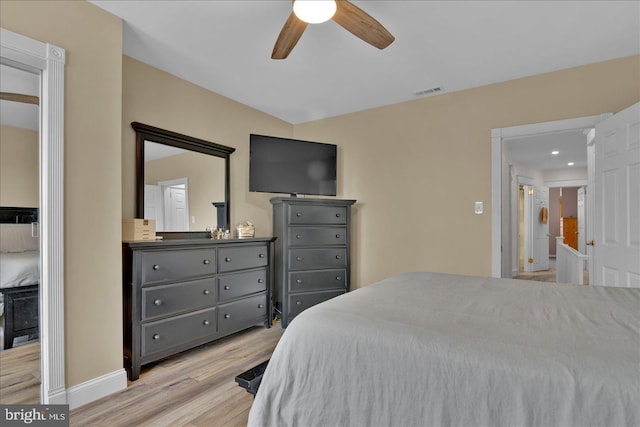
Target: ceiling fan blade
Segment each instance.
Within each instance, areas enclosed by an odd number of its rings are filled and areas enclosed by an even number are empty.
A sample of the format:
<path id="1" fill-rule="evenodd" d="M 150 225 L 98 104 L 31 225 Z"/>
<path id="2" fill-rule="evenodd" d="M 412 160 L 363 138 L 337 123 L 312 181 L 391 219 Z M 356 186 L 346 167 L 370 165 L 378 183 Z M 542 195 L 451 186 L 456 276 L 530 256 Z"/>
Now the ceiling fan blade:
<path id="1" fill-rule="evenodd" d="M 302 35 L 308 24 L 305 22 L 297 18 L 293 12 L 292 12 L 283 27 L 274 46 L 271 58 L 274 59 L 285 59 L 293 49 Z"/>
<path id="2" fill-rule="evenodd" d="M 0 92 L 0 99 L 9 101 L 25 103 L 39 105 L 39 97 L 30 95 L 19 94 L 15 93 L 4 92 Z"/>
<path id="3" fill-rule="evenodd" d="M 333 18 L 334 21 L 350 32 L 364 41 L 380 49 L 384 49 L 396 39 L 385 27 L 372 17 L 361 9 L 346 0 L 337 0 L 337 10 Z"/>

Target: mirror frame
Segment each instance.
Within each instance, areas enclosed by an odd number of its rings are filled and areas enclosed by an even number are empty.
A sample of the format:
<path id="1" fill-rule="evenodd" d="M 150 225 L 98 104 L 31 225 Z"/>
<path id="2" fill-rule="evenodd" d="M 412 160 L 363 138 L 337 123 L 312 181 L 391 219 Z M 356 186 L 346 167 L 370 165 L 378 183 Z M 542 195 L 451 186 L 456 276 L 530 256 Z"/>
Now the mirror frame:
<path id="1" fill-rule="evenodd" d="M 226 220 L 225 229 L 230 229 L 230 155 L 236 150 L 234 148 L 193 137 L 174 132 L 137 122 L 132 122 L 131 125 L 136 133 L 136 218 L 144 218 L 144 190 L 145 162 L 144 141 L 148 141 L 167 145 L 222 158 L 225 160 L 225 186 Z M 172 233 L 184 238 L 190 234 L 196 234 L 201 235 L 204 231 L 189 231 Z M 162 232 L 161 234 L 171 234 Z"/>
<path id="2" fill-rule="evenodd" d="M 40 404 L 66 404 L 68 400 L 65 377 L 64 257 L 64 87 L 65 49 L 52 44 L 46 43 L 0 28 L 0 63 L 39 74 L 41 78 L 39 150 L 40 158 L 40 278 L 40 312 L 41 372 Z"/>

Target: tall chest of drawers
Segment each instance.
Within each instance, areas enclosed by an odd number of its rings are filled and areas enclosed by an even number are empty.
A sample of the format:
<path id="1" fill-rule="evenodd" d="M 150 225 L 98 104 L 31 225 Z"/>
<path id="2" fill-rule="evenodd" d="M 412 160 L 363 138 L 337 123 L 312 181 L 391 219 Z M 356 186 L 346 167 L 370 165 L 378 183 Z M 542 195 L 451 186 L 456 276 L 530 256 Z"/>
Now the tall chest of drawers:
<path id="1" fill-rule="evenodd" d="M 274 234 L 277 238 L 275 245 L 275 270 L 274 301 L 281 318 L 281 324 L 284 328 L 301 312 L 314 305 L 347 292 L 350 285 L 350 227 L 351 207 L 356 200 L 325 199 L 276 198 L 271 198 L 273 208 Z"/>
<path id="2" fill-rule="evenodd" d="M 124 364 L 130 380 L 138 379 L 141 366 L 151 362 L 242 330 L 261 322 L 268 328 L 271 324 L 271 312 L 272 238 L 226 240 L 194 239 L 123 243 L 123 276 Z"/>

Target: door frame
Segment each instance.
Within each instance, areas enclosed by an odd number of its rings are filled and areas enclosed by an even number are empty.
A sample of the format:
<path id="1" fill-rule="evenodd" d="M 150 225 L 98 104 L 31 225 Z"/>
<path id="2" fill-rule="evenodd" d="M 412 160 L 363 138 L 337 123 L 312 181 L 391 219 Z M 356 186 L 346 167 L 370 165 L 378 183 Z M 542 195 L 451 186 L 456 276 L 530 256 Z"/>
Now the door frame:
<path id="1" fill-rule="evenodd" d="M 513 201 L 510 192 L 511 169 L 508 160 L 504 158 L 504 139 L 530 136 L 572 130 L 591 128 L 601 121 L 612 116 L 612 112 L 599 115 L 524 125 L 502 128 L 495 128 L 491 130 L 491 184 L 492 188 L 491 251 L 491 277 L 510 277 L 512 264 L 513 251 L 511 247 L 513 239 L 511 237 L 513 227 L 512 206 Z"/>
<path id="2" fill-rule="evenodd" d="M 41 389 L 40 404 L 65 404 L 67 400 L 65 381 L 64 324 L 64 228 L 63 167 L 64 153 L 63 149 L 64 101 L 64 78 L 65 50 L 52 44 L 44 43 L 4 29 L 0 27 L 0 63 L 39 74 L 41 81 L 39 118 L 40 186 L 39 212 L 40 230 L 40 331 L 41 355 Z"/>

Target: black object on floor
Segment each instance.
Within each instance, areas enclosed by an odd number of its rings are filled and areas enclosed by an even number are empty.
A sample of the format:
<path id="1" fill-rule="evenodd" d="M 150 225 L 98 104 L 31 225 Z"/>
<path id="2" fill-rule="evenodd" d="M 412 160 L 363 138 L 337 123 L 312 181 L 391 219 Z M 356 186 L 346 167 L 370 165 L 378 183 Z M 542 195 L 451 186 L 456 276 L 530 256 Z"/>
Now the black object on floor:
<path id="1" fill-rule="evenodd" d="M 269 359 L 252 368 L 242 373 L 235 377 L 235 381 L 243 388 L 249 393 L 255 396 L 260 384 L 265 370 L 269 361 Z"/>

